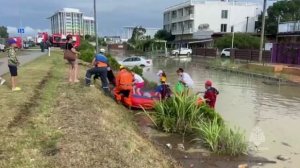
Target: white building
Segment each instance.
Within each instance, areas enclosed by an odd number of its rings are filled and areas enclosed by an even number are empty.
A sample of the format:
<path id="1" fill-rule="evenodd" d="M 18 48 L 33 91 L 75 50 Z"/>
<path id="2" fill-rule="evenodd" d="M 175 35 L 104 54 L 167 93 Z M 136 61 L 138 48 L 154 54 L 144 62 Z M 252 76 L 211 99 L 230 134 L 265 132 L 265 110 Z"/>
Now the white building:
<path id="1" fill-rule="evenodd" d="M 94 27 L 94 18 L 88 17 L 83 16 L 83 14 L 79 9 L 69 8 L 62 8 L 64 9 L 58 11 L 53 15 L 49 18 L 51 22 L 51 30 L 52 34 L 61 34 L 68 35 L 66 34 L 79 35 L 87 35 L 85 34 L 93 35 Z"/>
<path id="2" fill-rule="evenodd" d="M 234 27 L 234 32 L 255 32 L 255 22 L 259 13 L 261 8 L 257 4 L 253 3 L 239 2 L 233 2 L 218 0 L 191 0 L 186 2 L 175 5 L 167 8 L 164 12 L 164 29 L 169 31 L 176 36 L 177 41 L 181 35 L 183 39 L 199 39 L 208 37 L 212 33 L 227 33 L 232 31 L 231 28 Z M 204 32 L 210 32 L 207 34 Z"/>
<path id="3" fill-rule="evenodd" d="M 94 17 L 91 17 L 83 16 L 83 34 L 85 35 L 89 35 L 94 36 L 95 34 L 95 29 L 94 25 L 95 21 L 94 22 Z"/>

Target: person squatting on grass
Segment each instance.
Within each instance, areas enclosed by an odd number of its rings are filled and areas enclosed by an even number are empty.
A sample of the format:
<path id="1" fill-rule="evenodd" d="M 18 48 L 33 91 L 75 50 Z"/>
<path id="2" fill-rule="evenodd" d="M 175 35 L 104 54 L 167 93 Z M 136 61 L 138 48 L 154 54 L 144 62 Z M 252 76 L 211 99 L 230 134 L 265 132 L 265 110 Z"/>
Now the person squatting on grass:
<path id="1" fill-rule="evenodd" d="M 76 59 L 71 61 L 72 60 L 68 60 L 69 64 L 70 64 L 69 69 L 69 82 L 72 83 L 78 83 L 79 81 L 78 77 L 79 69 L 77 58 Z M 78 57 L 79 54 L 80 56 L 80 52 L 78 52 L 75 48 L 72 43 L 73 43 L 72 35 L 68 35 L 66 39 L 67 39 L 66 50 L 70 50 Z"/>
<path id="2" fill-rule="evenodd" d="M 87 69 L 86 75 L 86 79 L 85 77 L 86 83 L 86 85 L 89 86 L 91 85 L 91 77 L 94 75 L 96 75 L 100 77 L 102 84 L 102 89 L 106 92 L 104 93 L 109 93 L 109 89 L 107 76 L 108 68 L 108 61 L 107 57 L 102 54 L 104 54 L 104 50 L 102 48 L 98 54 L 96 54 L 96 55 L 92 62 L 92 64 L 94 67 L 88 70 Z"/>
<path id="3" fill-rule="evenodd" d="M 8 57 L 8 65 L 11 76 L 12 90 L 13 91 L 19 91 L 22 89 L 19 87 L 17 87 L 17 81 L 18 71 L 18 67 L 20 64 L 19 59 L 18 61 L 16 50 L 15 48 L 17 47 L 16 42 L 14 39 L 10 39 L 6 42 L 9 44 L 9 47 L 7 51 Z"/>

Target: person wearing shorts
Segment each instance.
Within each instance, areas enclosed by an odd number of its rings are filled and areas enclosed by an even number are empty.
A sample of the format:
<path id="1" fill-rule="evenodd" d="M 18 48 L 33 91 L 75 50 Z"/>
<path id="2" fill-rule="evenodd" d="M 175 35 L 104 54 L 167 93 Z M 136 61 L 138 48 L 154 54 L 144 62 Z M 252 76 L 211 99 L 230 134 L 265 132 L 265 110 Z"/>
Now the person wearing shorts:
<path id="1" fill-rule="evenodd" d="M 70 64 L 69 69 L 69 82 L 72 83 L 77 83 L 79 82 L 78 75 L 79 71 L 78 73 L 79 67 L 77 61 L 77 59 L 73 60 L 75 61 L 68 60 L 69 64 Z M 74 54 L 78 55 L 81 53 L 77 51 L 76 50 L 73 45 L 72 42 L 73 42 L 72 37 L 72 35 L 68 35 L 67 38 L 66 50 L 69 50 L 73 52 Z"/>
<path id="2" fill-rule="evenodd" d="M 17 81 L 18 71 L 18 67 L 20 64 L 18 59 L 17 56 L 15 48 L 17 47 L 16 42 L 14 39 L 9 39 L 8 42 L 9 46 L 8 51 L 8 65 L 11 76 L 12 90 L 13 91 L 19 91 L 22 89 L 19 87 L 17 87 Z"/>
<path id="3" fill-rule="evenodd" d="M 133 93 L 135 94 L 142 95 L 141 92 L 141 90 L 144 86 L 144 79 L 139 75 L 133 72 L 132 73 L 132 74 L 134 78 L 134 82 Z"/>

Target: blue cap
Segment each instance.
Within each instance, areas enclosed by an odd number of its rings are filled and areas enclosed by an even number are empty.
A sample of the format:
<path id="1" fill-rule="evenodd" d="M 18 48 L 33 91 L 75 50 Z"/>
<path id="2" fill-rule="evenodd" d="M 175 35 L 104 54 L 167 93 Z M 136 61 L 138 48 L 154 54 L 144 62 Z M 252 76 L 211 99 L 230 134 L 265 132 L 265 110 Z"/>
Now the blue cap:
<path id="1" fill-rule="evenodd" d="M 12 39 L 8 39 L 7 42 L 9 45 L 14 44 L 16 44 L 16 40 Z"/>

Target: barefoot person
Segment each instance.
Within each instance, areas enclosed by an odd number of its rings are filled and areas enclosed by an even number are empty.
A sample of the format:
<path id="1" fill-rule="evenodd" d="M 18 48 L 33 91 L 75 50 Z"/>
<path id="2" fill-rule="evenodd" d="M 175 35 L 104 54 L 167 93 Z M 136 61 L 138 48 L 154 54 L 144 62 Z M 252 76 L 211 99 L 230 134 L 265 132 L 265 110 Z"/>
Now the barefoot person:
<path id="1" fill-rule="evenodd" d="M 73 82 L 77 83 L 79 82 L 78 75 L 78 69 L 79 69 L 78 65 L 77 58 L 74 60 L 68 60 L 69 64 L 70 64 L 69 69 L 69 82 L 71 83 L 75 83 Z M 70 50 L 71 51 L 78 56 L 81 53 L 77 51 L 76 50 L 72 43 L 73 42 L 72 37 L 72 35 L 68 35 L 66 39 L 67 39 L 66 50 Z"/>
<path id="2" fill-rule="evenodd" d="M 9 39 L 8 42 L 9 46 L 8 51 L 8 65 L 11 76 L 12 90 L 13 91 L 19 91 L 22 89 L 19 87 L 17 87 L 17 83 L 18 69 L 17 67 L 20 65 L 19 60 L 18 60 L 15 48 L 17 47 L 16 42 L 14 39 Z"/>

